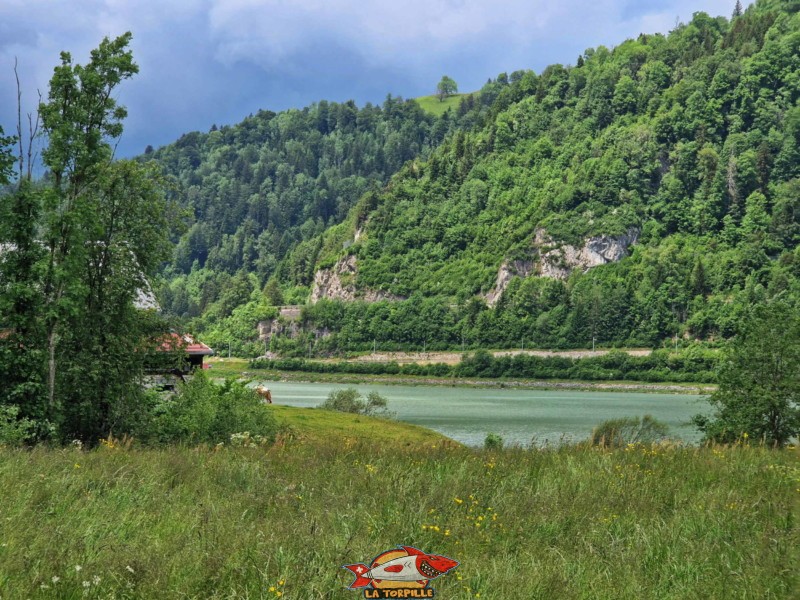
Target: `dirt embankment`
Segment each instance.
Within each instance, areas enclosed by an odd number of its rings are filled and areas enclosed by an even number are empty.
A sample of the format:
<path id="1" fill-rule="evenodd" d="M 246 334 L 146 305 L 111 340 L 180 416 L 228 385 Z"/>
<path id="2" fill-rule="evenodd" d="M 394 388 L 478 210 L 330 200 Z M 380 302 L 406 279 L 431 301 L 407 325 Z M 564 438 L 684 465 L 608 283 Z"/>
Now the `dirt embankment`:
<path id="1" fill-rule="evenodd" d="M 281 371 L 273 380 L 287 382 L 353 384 L 465 387 L 488 388 L 500 388 L 556 390 L 651 393 L 705 394 L 714 393 L 716 386 L 709 384 L 683 384 L 612 381 L 608 382 L 549 380 L 522 380 L 420 377 L 389 375 L 375 375 L 336 373 L 314 373 L 287 371 Z M 258 372 L 241 372 L 242 377 L 258 380 Z"/>
<path id="2" fill-rule="evenodd" d="M 441 363 L 452 365 L 459 363 L 464 355 L 470 352 L 377 352 L 348 359 L 348 362 L 386 363 L 393 362 L 400 364 L 432 364 Z M 489 351 L 494 357 L 507 356 L 513 356 L 521 354 L 544 357 L 586 358 L 607 355 L 611 350 L 586 350 L 553 351 L 543 350 L 505 350 Z M 622 351 L 633 356 L 648 356 L 653 350 L 640 348 L 638 349 L 627 349 Z"/>

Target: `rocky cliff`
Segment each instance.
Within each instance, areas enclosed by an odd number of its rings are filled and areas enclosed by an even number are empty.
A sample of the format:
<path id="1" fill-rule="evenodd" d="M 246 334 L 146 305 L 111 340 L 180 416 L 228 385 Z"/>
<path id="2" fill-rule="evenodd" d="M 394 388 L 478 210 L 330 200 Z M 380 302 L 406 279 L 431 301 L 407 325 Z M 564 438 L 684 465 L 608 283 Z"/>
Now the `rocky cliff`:
<path id="1" fill-rule="evenodd" d="M 315 303 L 324 298 L 332 300 L 376 302 L 382 300 L 402 300 L 403 298 L 381 290 L 360 289 L 356 287 L 355 282 L 357 274 L 357 259 L 353 254 L 339 260 L 331 269 L 320 269 L 316 272 L 310 296 L 310 302 Z"/>
<path id="2" fill-rule="evenodd" d="M 536 263 L 532 260 L 515 260 L 511 261 L 505 260 L 500 266 L 494 287 L 485 296 L 488 306 L 494 307 L 502 296 L 512 278 L 516 276 L 521 277 L 527 277 L 535 272 Z"/>
<path id="3" fill-rule="evenodd" d="M 273 336 L 280 335 L 286 335 L 289 337 L 295 337 L 300 329 L 299 319 L 301 318 L 302 307 L 298 306 L 285 306 L 280 308 L 278 317 L 257 323 L 259 340 L 269 343 Z"/>
<path id="4" fill-rule="evenodd" d="M 627 256 L 629 247 L 637 241 L 639 233 L 639 229 L 631 228 L 624 234 L 618 237 L 604 236 L 593 237 L 586 240 L 583 246 L 578 248 L 570 245 L 562 245 L 546 251 L 540 251 L 539 275 L 560 279 L 567 279 L 573 270 L 580 269 L 585 272 L 592 268 L 600 265 L 618 261 Z M 548 238 L 543 230 L 538 230 L 536 239 L 540 247 L 551 246 L 553 242 Z"/>
<path id="5" fill-rule="evenodd" d="M 499 268 L 495 285 L 486 296 L 487 304 L 492 307 L 497 303 L 513 277 L 526 277 L 533 275 L 558 279 L 567 279 L 574 270 L 579 269 L 585 272 L 594 267 L 613 262 L 617 262 L 628 255 L 628 249 L 638 240 L 639 230 L 631 227 L 625 234 L 615 237 L 603 235 L 587 239 L 581 247 L 557 243 L 542 229 L 537 230 L 533 241 L 530 260 L 522 260 L 504 261 Z"/>

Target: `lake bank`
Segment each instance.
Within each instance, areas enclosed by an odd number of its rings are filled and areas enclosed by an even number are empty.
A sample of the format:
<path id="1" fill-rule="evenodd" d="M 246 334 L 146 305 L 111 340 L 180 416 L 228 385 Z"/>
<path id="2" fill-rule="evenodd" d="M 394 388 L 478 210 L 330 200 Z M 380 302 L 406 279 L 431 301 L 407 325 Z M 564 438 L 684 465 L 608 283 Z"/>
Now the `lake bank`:
<path id="1" fill-rule="evenodd" d="M 464 378 L 394 375 L 380 375 L 345 373 L 327 373 L 296 371 L 283 371 L 271 369 L 253 369 L 248 367 L 250 361 L 234 358 L 218 358 L 208 361 L 211 366 L 210 375 L 214 377 L 224 377 L 233 376 L 270 381 L 281 381 L 303 383 L 372 384 L 388 385 L 465 387 L 488 388 L 508 388 L 549 390 L 568 389 L 594 391 L 647 393 L 710 394 L 716 390 L 716 385 L 704 383 L 667 383 L 632 381 L 593 381 L 571 380 Z"/>

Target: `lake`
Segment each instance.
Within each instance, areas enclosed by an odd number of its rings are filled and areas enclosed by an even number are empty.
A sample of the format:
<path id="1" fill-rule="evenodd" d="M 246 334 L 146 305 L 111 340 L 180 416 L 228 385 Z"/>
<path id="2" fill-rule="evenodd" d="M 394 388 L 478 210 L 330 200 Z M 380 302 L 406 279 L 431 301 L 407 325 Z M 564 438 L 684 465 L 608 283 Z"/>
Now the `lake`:
<path id="1" fill-rule="evenodd" d="M 316 407 L 324 401 L 331 390 L 355 386 L 363 395 L 375 390 L 388 399 L 388 408 L 395 413 L 398 420 L 427 427 L 467 445 L 480 446 L 488 433 L 499 433 L 508 444 L 539 445 L 587 439 L 595 425 L 609 419 L 649 414 L 670 426 L 671 437 L 688 442 L 698 442 L 700 435 L 688 422 L 694 414 L 709 412 L 709 406 L 700 395 L 556 390 L 526 390 L 503 388 L 478 388 L 434 386 L 369 385 L 281 382 L 262 382 L 272 390 L 273 400 L 276 404 L 304 407 Z"/>

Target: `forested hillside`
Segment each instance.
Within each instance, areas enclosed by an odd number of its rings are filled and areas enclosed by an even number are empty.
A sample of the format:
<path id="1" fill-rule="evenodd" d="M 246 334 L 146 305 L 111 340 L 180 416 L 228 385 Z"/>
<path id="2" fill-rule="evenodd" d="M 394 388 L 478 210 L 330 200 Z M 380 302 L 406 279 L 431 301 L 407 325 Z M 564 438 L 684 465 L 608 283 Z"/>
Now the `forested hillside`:
<path id="1" fill-rule="evenodd" d="M 211 333 L 212 342 L 219 344 L 230 338 L 240 351 L 242 337 L 252 337 L 254 319 L 270 315 L 269 303 L 305 302 L 321 245 L 321 234 L 329 227 L 344 220 L 358 199 L 369 190 L 379 190 L 407 161 L 425 157 L 453 131 L 483 121 L 495 98 L 503 89 L 503 82 L 488 82 L 481 95 L 467 96 L 459 110 L 436 117 L 423 111 L 415 101 L 388 96 L 382 106 L 321 102 L 304 109 L 275 113 L 263 110 L 234 126 L 212 127 L 208 133 L 190 132 L 171 145 L 155 150 L 148 148 L 142 159 L 154 159 L 174 181 L 174 197 L 185 210 L 184 227 L 175 231 L 176 248 L 159 296 L 166 312 L 189 319 L 201 317 L 192 326 L 207 333 L 222 327 L 220 334 Z M 229 330 L 232 323 L 219 324 L 248 301 L 254 299 L 235 332 Z M 294 283 L 285 298 L 277 282 Z M 273 278 L 268 297 L 262 297 L 262 289 Z"/>
<path id="2" fill-rule="evenodd" d="M 474 131 L 457 131 L 425 161 L 410 162 L 383 191 L 368 198 L 348 236 L 359 241 L 324 258 L 321 265 L 335 273 L 343 252 L 356 258 L 355 288 L 379 291 L 409 300 L 366 305 L 323 301 L 305 311 L 308 328 L 336 330 L 334 337 L 314 342 L 319 348 L 369 347 L 374 339 L 385 346 L 496 346 L 511 345 L 586 346 L 596 342 L 653 345 L 675 335 L 708 340 L 731 336 L 750 306 L 778 296 L 796 304 L 800 294 L 800 224 L 800 2 L 761 0 L 731 20 L 699 13 L 667 35 L 641 35 L 612 49 L 589 49 L 573 66 L 551 65 L 538 76 L 529 73 L 509 85 L 493 107 L 493 119 Z M 607 255 L 593 269 L 587 258 L 598 248 Z M 335 229 L 328 237 L 348 237 Z"/>
<path id="3" fill-rule="evenodd" d="M 749 307 L 777 296 L 795 304 L 800 296 L 800 104 L 800 20 L 797 0 L 760 0 L 732 19 L 698 14 L 666 35 L 643 34 L 616 47 L 589 49 L 572 65 L 550 65 L 540 74 L 517 72 L 492 79 L 478 96 L 466 96 L 458 111 L 437 119 L 423 113 L 416 104 L 388 98 L 383 107 L 325 104 L 279 114 L 262 112 L 239 125 L 204 134 L 191 134 L 154 154 L 177 178 L 193 222 L 180 240 L 162 299 L 174 314 L 201 318 L 193 323 L 216 343 L 254 339 L 254 322 L 271 314 L 269 305 L 305 302 L 316 273 L 351 291 L 345 296 L 317 287 L 314 296 L 324 298 L 304 310 L 300 334 L 272 340 L 273 348 L 289 353 L 383 347 L 587 346 L 593 343 L 655 345 L 675 336 L 704 340 L 730 337 Z"/>

